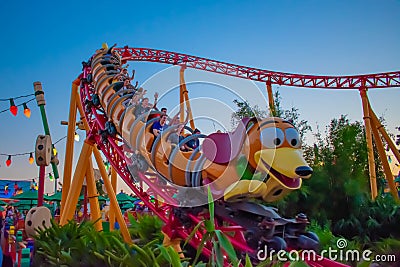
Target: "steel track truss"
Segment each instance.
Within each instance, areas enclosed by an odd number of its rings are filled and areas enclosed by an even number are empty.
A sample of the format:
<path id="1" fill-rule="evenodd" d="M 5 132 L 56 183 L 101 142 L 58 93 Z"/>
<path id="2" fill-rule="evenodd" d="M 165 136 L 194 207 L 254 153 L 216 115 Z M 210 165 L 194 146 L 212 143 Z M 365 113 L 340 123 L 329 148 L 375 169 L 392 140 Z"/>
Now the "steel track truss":
<path id="1" fill-rule="evenodd" d="M 256 81 L 268 84 L 276 84 L 282 86 L 287 86 L 309 88 L 334 89 L 364 89 L 379 88 L 400 87 L 400 71 L 381 73 L 359 75 L 343 76 L 324 76 L 284 73 L 237 65 L 190 55 L 162 50 L 143 48 L 131 48 L 127 46 L 123 48 L 116 48 L 116 51 L 121 55 L 124 60 L 154 62 L 167 64 L 184 66 L 195 69 L 212 72 L 229 76 Z"/>

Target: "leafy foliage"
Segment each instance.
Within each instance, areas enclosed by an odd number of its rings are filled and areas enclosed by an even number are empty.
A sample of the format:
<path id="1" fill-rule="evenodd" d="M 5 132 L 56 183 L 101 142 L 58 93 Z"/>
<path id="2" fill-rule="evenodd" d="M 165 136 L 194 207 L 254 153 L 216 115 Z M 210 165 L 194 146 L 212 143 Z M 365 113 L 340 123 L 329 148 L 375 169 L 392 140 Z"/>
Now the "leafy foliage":
<path id="1" fill-rule="evenodd" d="M 127 246 L 122 240 L 121 236 L 116 232 L 97 232 L 91 222 L 82 222 L 80 225 L 73 221 L 69 221 L 66 225 L 61 226 L 53 221 L 52 226 L 46 229 L 40 229 L 35 239 L 35 252 L 33 262 L 33 266 L 117 266 L 121 264 L 124 266 L 135 266 L 128 260 L 136 253 Z"/>
<path id="2" fill-rule="evenodd" d="M 130 224 L 129 229 L 130 234 L 133 239 L 138 239 L 140 243 L 145 243 L 149 242 L 153 240 L 157 240 L 158 244 L 162 244 L 163 238 L 163 234 L 162 236 L 161 230 L 163 223 L 158 217 L 150 215 L 144 214 L 137 214 L 135 219 L 131 214 L 128 214 Z"/>
<path id="3" fill-rule="evenodd" d="M 309 122 L 300 118 L 299 110 L 294 107 L 289 108 L 291 109 L 286 110 L 281 107 L 282 99 L 280 94 L 278 90 L 274 94 L 274 102 L 276 114 L 276 117 L 278 117 L 291 121 L 298 131 L 300 135 L 300 138 L 302 142 L 304 147 L 305 143 L 304 142 L 306 133 L 312 130 L 311 126 L 307 123 Z"/>
<path id="4" fill-rule="evenodd" d="M 382 239 L 389 238 L 400 238 L 400 232 L 398 224 L 400 220 L 400 207 L 396 204 L 391 195 L 387 195 L 383 196 L 381 195 L 374 201 L 369 200 L 362 204 L 358 210 L 348 218 L 344 218 L 338 221 L 333 228 L 334 232 L 348 238 L 352 238 L 364 243 L 369 247 L 369 243 L 378 242 Z"/>
<path id="5" fill-rule="evenodd" d="M 241 119 L 247 117 L 252 117 L 263 118 L 267 117 L 267 112 L 263 110 L 259 107 L 256 105 L 252 107 L 251 106 L 247 101 L 242 102 L 236 99 L 233 102 L 237 105 L 238 109 L 237 111 L 232 114 L 231 119 L 231 124 L 233 129 Z"/>
<path id="6" fill-rule="evenodd" d="M 312 178 L 303 183 L 312 189 L 312 194 L 308 195 L 307 198 L 300 197 L 302 208 L 307 214 L 315 216 L 316 219 L 323 223 L 329 220 L 335 223 L 339 220 L 346 217 L 354 211 L 358 209 L 368 198 L 368 180 L 366 175 L 367 171 L 367 150 L 362 127 L 360 123 L 351 123 L 343 115 L 339 120 L 333 119 L 329 127 L 329 131 L 325 140 L 318 139 L 318 143 L 314 146 L 314 161 L 311 165 L 314 171 Z"/>
<path id="7" fill-rule="evenodd" d="M 104 196 L 105 194 L 105 193 L 103 189 L 103 183 L 101 179 L 97 179 L 99 180 L 96 180 L 96 189 L 99 194 L 99 195 Z"/>
<path id="8" fill-rule="evenodd" d="M 226 252 L 228 258 L 233 266 L 238 266 L 239 262 L 235 251 L 232 245 L 224 232 L 215 228 L 214 206 L 214 202 L 210 188 L 208 186 L 208 200 L 209 218 L 201 220 L 193 229 L 191 233 L 186 240 L 185 245 L 196 235 L 199 229 L 203 230 L 203 234 L 200 242 L 200 246 L 197 248 L 197 252 L 192 264 L 195 264 L 199 258 L 204 248 L 207 243 L 212 243 L 212 249 L 209 263 L 211 267 L 212 266 L 216 266 L 220 267 L 224 266 L 224 257 L 223 252 Z"/>
<path id="9" fill-rule="evenodd" d="M 129 245 L 124 242 L 118 231 L 110 232 L 98 232 L 94 227 L 92 222 L 85 221 L 79 224 L 73 221 L 69 221 L 66 225 L 61 226 L 53 221 L 52 227 L 45 229 L 40 229 L 35 239 L 35 251 L 33 261 L 33 266 L 69 266 L 73 267 L 110 266 L 141 266 L 145 267 L 150 266 L 169 266 L 178 267 L 183 266 L 180 257 L 176 251 L 171 247 L 166 248 L 161 245 L 162 239 L 157 238 L 161 234 L 157 217 L 150 220 L 147 216 L 143 222 L 148 226 L 139 226 L 144 232 L 139 234 L 137 226 L 130 231 L 135 236 L 140 236 L 145 238 L 136 244 Z"/>
<path id="10" fill-rule="evenodd" d="M 311 127 L 308 123 L 308 121 L 300 119 L 300 116 L 297 108 L 292 107 L 291 109 L 287 110 L 282 109 L 281 104 L 282 99 L 278 90 L 274 94 L 274 101 L 276 117 L 280 117 L 287 120 L 291 121 L 299 131 L 300 137 L 304 143 L 305 134 L 309 131 L 311 131 Z M 268 117 L 268 113 L 266 110 L 262 110 L 258 105 L 253 106 L 252 107 L 248 101 L 240 101 L 236 99 L 232 102 L 238 106 L 238 110 L 233 113 L 231 117 L 231 121 L 232 127 L 236 126 L 238 121 L 246 117 L 256 117 L 262 119 Z"/>
<path id="11" fill-rule="evenodd" d="M 375 243 L 374 246 L 375 249 L 377 253 L 383 254 L 387 253 L 385 254 L 397 253 L 396 258 L 398 259 L 400 255 L 400 241 L 397 237 L 397 239 L 393 238 L 387 238 L 385 239 L 384 239 Z"/>

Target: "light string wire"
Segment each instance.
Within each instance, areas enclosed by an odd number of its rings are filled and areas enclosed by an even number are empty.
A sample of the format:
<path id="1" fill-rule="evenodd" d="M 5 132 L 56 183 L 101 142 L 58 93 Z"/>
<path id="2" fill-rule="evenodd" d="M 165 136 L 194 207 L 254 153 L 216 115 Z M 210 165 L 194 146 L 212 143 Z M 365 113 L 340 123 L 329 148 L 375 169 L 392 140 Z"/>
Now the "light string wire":
<path id="1" fill-rule="evenodd" d="M 34 151 L 30 151 L 32 152 L 17 153 L 13 154 L 0 153 L 0 156 L 11 156 L 11 157 L 15 156 L 30 155 L 32 153 L 34 153 Z M 52 144 L 55 145 L 65 139 L 68 136 L 65 136 L 59 139 L 55 142 Z"/>

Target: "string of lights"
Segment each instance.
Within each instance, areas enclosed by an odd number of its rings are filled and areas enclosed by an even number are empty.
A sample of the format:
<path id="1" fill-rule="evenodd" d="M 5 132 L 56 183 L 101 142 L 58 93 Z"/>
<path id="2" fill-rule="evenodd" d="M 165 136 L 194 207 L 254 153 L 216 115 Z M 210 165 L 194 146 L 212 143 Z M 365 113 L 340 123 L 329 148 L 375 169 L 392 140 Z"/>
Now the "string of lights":
<path id="1" fill-rule="evenodd" d="M 4 153 L 0 153 L 0 156 L 7 156 L 6 165 L 8 167 L 11 165 L 12 161 L 12 157 L 19 156 L 29 155 L 28 162 L 32 165 L 34 161 L 34 159 L 33 155 L 34 151 L 30 151 L 30 152 L 19 153 L 9 154 Z M 68 136 L 64 136 L 52 144 L 55 145 L 65 139 Z M 57 151 L 55 147 L 53 147 L 55 156 L 57 153 Z"/>
<path id="2" fill-rule="evenodd" d="M 0 113 L 3 113 L 9 111 L 13 114 L 12 115 L 16 116 L 18 112 L 18 106 L 23 106 L 24 114 L 27 118 L 30 118 L 31 112 L 27 105 L 27 103 L 31 102 L 32 101 L 36 99 L 34 98 L 29 99 L 29 100 L 17 105 L 16 106 L 13 98 L 11 98 L 10 100 L 9 98 L 10 104 L 10 108 L 8 109 L 1 110 Z"/>
<path id="3" fill-rule="evenodd" d="M 33 93 L 32 94 L 24 95 L 10 98 L 4 99 L 0 99 L 0 101 L 10 101 L 8 100 L 13 99 L 16 100 L 14 99 L 25 98 L 31 96 L 32 96 L 36 95 Z"/>
<path id="4" fill-rule="evenodd" d="M 5 98 L 0 98 L 0 102 L 8 101 L 10 102 L 10 106 L 8 109 L 0 110 L 0 113 L 3 113 L 9 111 L 15 116 L 17 115 L 19 106 L 23 106 L 23 111 L 24 115 L 28 118 L 30 118 L 31 114 L 31 110 L 28 108 L 27 104 L 30 102 L 35 100 L 36 98 L 34 97 L 17 105 L 15 104 L 15 100 L 28 97 L 35 96 L 35 92 L 31 94 L 24 95 L 3 99 Z M 12 161 L 12 157 L 19 156 L 29 155 L 29 163 L 32 165 L 34 161 L 33 155 L 34 151 L 29 151 L 31 152 L 18 153 L 10 154 L 0 153 L 0 156 L 7 156 L 6 165 L 8 167 L 11 165 Z M 57 151 L 55 147 L 55 145 L 65 139 L 68 136 L 64 136 L 53 143 L 53 151 L 54 155 L 57 155 Z M 45 177 L 47 177 L 52 181 L 54 180 L 54 176 L 51 172 Z M 38 178 L 40 177 L 35 177 L 31 179 L 33 179 Z M 75 141 L 76 139 L 76 133 L 75 135 Z"/>

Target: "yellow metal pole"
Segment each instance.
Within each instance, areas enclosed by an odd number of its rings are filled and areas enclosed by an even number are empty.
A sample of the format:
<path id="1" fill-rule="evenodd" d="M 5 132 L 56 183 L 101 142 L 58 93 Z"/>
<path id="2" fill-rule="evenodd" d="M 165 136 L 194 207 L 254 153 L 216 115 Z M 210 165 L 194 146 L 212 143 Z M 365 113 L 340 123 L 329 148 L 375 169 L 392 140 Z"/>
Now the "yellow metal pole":
<path id="1" fill-rule="evenodd" d="M 102 229 L 102 225 L 101 216 L 98 199 L 98 195 L 99 195 L 97 190 L 96 185 L 93 168 L 92 159 L 90 156 L 88 160 L 89 163 L 86 172 L 86 181 L 88 193 L 88 196 L 90 204 L 90 212 L 91 220 L 96 222 L 94 226 L 97 231 L 101 231 Z"/>
<path id="2" fill-rule="evenodd" d="M 374 124 L 372 119 L 371 125 L 372 127 L 372 131 L 376 145 L 381 161 L 385 175 L 387 181 L 390 189 L 390 192 L 395 200 L 399 200 L 396 187 L 394 182 L 393 175 L 390 168 L 386 155 L 384 147 L 382 141 L 375 124 Z"/>
<path id="3" fill-rule="evenodd" d="M 181 66 L 180 75 L 180 82 L 181 92 L 183 95 L 183 100 L 186 105 L 187 111 L 188 111 L 189 121 L 190 125 L 193 130 L 195 129 L 195 126 L 189 98 L 185 80 L 184 77 L 184 72 L 186 68 L 186 66 Z M 183 122 L 184 121 L 183 110 L 181 110 L 181 122 Z"/>
<path id="4" fill-rule="evenodd" d="M 129 243 L 130 244 L 132 243 L 128 229 L 124 220 L 122 216 L 122 214 L 115 196 L 115 192 L 111 193 L 109 189 L 113 187 L 110 184 L 110 188 L 107 188 L 107 183 L 110 183 L 108 177 L 107 173 L 104 166 L 102 158 L 99 151 L 97 147 L 93 147 L 93 153 L 95 157 L 99 170 L 105 184 L 106 188 L 110 201 L 110 210 L 114 210 L 116 217 L 116 218 L 120 225 L 120 230 L 124 238 L 125 242 Z M 81 102 L 78 101 L 77 106 L 81 116 L 81 119 L 83 122 L 86 130 L 89 130 L 89 126 L 84 116 L 84 113 L 83 108 Z M 115 203 L 112 199 L 112 195 L 114 195 Z"/>
<path id="5" fill-rule="evenodd" d="M 114 193 L 116 193 L 117 187 L 117 174 L 114 168 L 111 165 L 111 183 Z M 112 207 L 110 207 L 109 212 L 110 230 L 113 230 L 114 228 L 115 220 L 115 216 L 116 212 L 114 208 Z"/>
<path id="6" fill-rule="evenodd" d="M 98 198 L 94 198 L 96 199 L 96 203 L 92 204 L 92 201 L 90 196 L 94 196 L 94 195 L 98 196 L 98 194 L 95 182 L 94 174 L 92 166 L 92 160 L 90 156 L 89 161 L 89 166 L 90 166 L 87 171 L 87 181 L 88 191 L 91 209 L 91 216 L 92 220 L 96 220 L 101 217 L 101 215 L 98 202 Z M 80 120 L 83 122 L 85 130 L 89 130 L 89 126 L 84 115 L 82 104 L 80 101 L 77 101 L 77 106 L 80 116 Z M 93 178 L 93 183 L 94 189 L 93 194 L 91 194 L 89 181 L 88 180 L 89 174 L 91 178 L 92 176 Z M 95 226 L 97 230 L 102 230 L 101 220 L 97 222 Z M 93 214 L 92 212 L 92 207 L 95 205 L 96 209 Z M 78 97 L 78 92 L 76 92 L 76 93 Z"/>
<path id="7" fill-rule="evenodd" d="M 268 96 L 269 106 L 270 116 L 276 116 L 276 112 L 275 108 L 273 95 L 271 82 L 267 82 L 266 84 Z"/>
<path id="8" fill-rule="evenodd" d="M 118 222 L 120 226 L 120 230 L 125 242 L 129 244 L 132 244 L 132 242 L 128 229 L 124 220 L 120 209 L 117 201 L 115 192 L 113 190 L 111 183 L 108 178 L 99 150 L 95 147 L 93 147 L 93 153 L 95 157 L 95 159 L 99 168 L 100 173 L 104 181 L 104 184 L 106 188 L 110 202 L 111 207 L 109 208 L 113 208 L 116 212 L 116 219 Z"/>
<path id="9" fill-rule="evenodd" d="M 370 177 L 371 197 L 374 200 L 377 196 L 377 189 L 376 176 L 375 163 L 373 151 L 373 146 L 372 142 L 370 114 L 369 113 L 368 102 L 367 92 L 366 94 L 367 89 L 365 88 L 360 90 L 359 89 L 362 102 L 363 111 L 364 117 L 363 116 L 365 126 L 366 138 L 368 151 L 369 173 Z"/>
<path id="10" fill-rule="evenodd" d="M 183 122 L 184 120 L 185 111 L 184 113 L 185 106 L 184 105 L 185 100 L 184 93 L 184 82 L 182 82 L 183 73 L 185 68 L 183 65 L 180 70 L 180 122 Z"/>
<path id="11" fill-rule="evenodd" d="M 74 138 L 76 119 L 76 112 L 77 114 L 76 107 L 77 109 L 76 103 L 78 92 L 78 88 L 80 81 L 78 78 L 72 84 L 70 104 L 69 117 L 67 135 L 66 148 L 64 164 L 63 179 L 62 197 L 61 202 L 60 214 L 62 214 L 66 203 L 67 195 L 69 191 L 71 183 L 72 168 L 72 164 L 74 151 Z"/>
<path id="12" fill-rule="evenodd" d="M 83 144 L 79 159 L 76 168 L 73 181 L 69 190 L 64 209 L 60 219 L 60 225 L 65 225 L 68 221 L 72 219 L 76 208 L 86 172 L 88 165 L 88 160 L 92 152 L 93 146 L 85 140 L 84 144 Z"/>
<path id="13" fill-rule="evenodd" d="M 195 129 L 195 125 L 194 123 L 193 116 L 191 108 L 190 101 L 188 96 L 188 92 L 186 89 L 184 92 L 186 106 L 188 111 L 189 121 L 190 125 L 193 130 Z"/>
<path id="14" fill-rule="evenodd" d="M 371 108 L 370 107 L 370 112 L 371 118 L 373 122 L 376 126 L 380 133 L 387 143 L 390 149 L 396 158 L 399 163 L 400 163 L 400 153 L 397 149 L 392 139 L 390 138 L 385 129 L 374 112 L 373 112 Z"/>
<path id="15" fill-rule="evenodd" d="M 87 120 L 86 122 L 86 117 L 83 115 L 85 115 L 82 105 L 83 104 L 79 101 L 77 101 L 77 106 L 80 116 L 80 120 L 83 122 L 85 130 L 87 131 L 89 130 L 89 126 Z M 77 97 L 79 97 L 78 91 L 77 93 L 76 91 Z"/>

